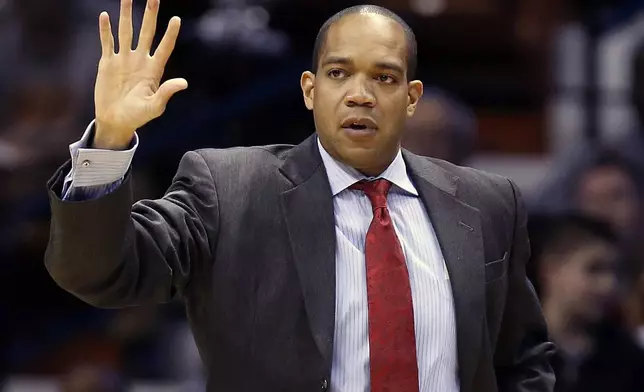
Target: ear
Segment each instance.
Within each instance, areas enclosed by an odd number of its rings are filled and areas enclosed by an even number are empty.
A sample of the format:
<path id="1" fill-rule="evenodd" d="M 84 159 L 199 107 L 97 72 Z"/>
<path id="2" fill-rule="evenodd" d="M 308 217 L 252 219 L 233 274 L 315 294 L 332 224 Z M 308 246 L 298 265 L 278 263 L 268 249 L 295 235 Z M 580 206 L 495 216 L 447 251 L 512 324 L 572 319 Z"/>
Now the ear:
<path id="1" fill-rule="evenodd" d="M 315 74 L 309 71 L 305 71 L 301 77 L 300 83 L 304 99 L 305 105 L 308 110 L 313 110 L 314 94 Z"/>
<path id="2" fill-rule="evenodd" d="M 424 88 L 423 83 L 419 80 L 415 80 L 408 83 L 408 97 L 407 112 L 407 116 L 410 117 L 415 113 L 417 105 L 421 98 L 423 94 Z"/>

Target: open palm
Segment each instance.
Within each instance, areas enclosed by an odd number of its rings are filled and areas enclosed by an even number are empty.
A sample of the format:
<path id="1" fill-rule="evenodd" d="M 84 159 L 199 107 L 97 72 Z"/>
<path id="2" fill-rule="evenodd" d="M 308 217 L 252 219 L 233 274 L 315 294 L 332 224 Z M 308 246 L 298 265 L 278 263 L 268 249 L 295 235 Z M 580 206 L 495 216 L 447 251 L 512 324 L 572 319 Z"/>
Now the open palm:
<path id="1" fill-rule="evenodd" d="M 156 51 L 152 55 L 151 48 L 156 29 L 159 6 L 159 0 L 148 0 L 141 29 L 137 49 L 132 49 L 133 34 L 132 15 L 132 0 L 121 0 L 120 18 L 118 31 L 119 51 L 115 53 L 115 44 L 111 29 L 109 15 L 103 11 L 99 19 L 102 54 L 99 64 L 95 92 L 96 128 L 95 147 L 112 149 L 123 148 L 129 144 L 136 130 L 163 113 L 170 98 L 179 91 L 187 88 L 187 81 L 183 79 L 173 79 L 160 84 L 166 64 L 174 48 L 180 29 L 180 20 L 177 16 L 171 19 L 165 34 Z"/>

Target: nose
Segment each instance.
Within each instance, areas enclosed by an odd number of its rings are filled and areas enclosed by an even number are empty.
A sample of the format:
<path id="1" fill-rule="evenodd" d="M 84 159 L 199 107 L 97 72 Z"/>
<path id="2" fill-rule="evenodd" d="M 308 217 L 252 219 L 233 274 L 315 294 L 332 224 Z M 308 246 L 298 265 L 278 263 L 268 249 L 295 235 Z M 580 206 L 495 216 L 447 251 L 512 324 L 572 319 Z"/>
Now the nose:
<path id="1" fill-rule="evenodd" d="M 374 95 L 370 88 L 368 81 L 361 77 L 355 77 L 353 82 L 350 86 L 345 99 L 345 104 L 349 107 L 359 106 L 374 107 L 376 103 L 376 100 Z"/>

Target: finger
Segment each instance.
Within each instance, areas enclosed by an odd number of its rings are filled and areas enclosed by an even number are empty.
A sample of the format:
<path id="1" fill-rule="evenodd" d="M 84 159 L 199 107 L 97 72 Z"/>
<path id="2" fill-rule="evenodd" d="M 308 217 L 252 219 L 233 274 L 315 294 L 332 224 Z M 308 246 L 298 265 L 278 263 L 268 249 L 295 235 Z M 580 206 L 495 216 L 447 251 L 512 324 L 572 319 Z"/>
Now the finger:
<path id="1" fill-rule="evenodd" d="M 164 67 L 173 51 L 175 47 L 181 24 L 181 19 L 178 17 L 173 17 L 170 21 L 167 29 L 154 55 L 154 56 L 159 62 L 162 67 Z"/>
<path id="2" fill-rule="evenodd" d="M 99 23 L 100 37 L 103 57 L 113 56 L 114 52 L 114 38 L 112 33 L 110 20 L 109 16 L 107 12 L 102 12 L 99 17 Z"/>
<path id="3" fill-rule="evenodd" d="M 187 89 L 188 83 L 185 79 L 181 78 L 172 79 L 165 82 L 161 85 L 157 91 L 154 96 L 154 101 L 160 113 L 164 111 L 167 104 L 170 99 L 178 92 Z"/>
<path id="4" fill-rule="evenodd" d="M 152 44 L 156 31 L 157 22 L 160 0 L 148 0 L 144 16 L 140 35 L 139 39 L 138 48 L 149 53 L 151 48 Z"/>
<path id="5" fill-rule="evenodd" d="M 120 18 L 119 25 L 119 53 L 125 53 L 129 52 L 132 48 L 133 27 L 132 26 L 132 0 L 121 0 Z"/>

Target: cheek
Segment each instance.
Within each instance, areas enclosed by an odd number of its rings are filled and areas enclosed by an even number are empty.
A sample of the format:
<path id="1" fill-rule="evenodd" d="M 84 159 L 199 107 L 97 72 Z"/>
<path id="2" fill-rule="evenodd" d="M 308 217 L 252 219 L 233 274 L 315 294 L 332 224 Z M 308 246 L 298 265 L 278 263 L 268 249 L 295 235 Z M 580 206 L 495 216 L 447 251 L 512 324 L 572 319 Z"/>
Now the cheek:
<path id="1" fill-rule="evenodd" d="M 405 124 L 408 118 L 408 113 L 407 94 L 399 93 L 385 101 L 387 107 L 388 115 L 392 122 L 399 124 Z"/>
<path id="2" fill-rule="evenodd" d="M 380 126 L 382 133 L 391 136 L 398 136 L 399 133 L 402 138 L 402 131 L 405 127 L 406 121 L 406 117 L 401 115 L 399 110 L 391 107 L 381 108 L 378 114 L 378 118 Z"/>
<path id="3" fill-rule="evenodd" d="M 339 98 L 331 93 L 327 92 L 318 92 L 315 97 L 313 104 L 313 109 L 315 115 L 320 117 L 321 120 L 328 121 L 335 118 L 338 111 L 338 104 L 342 102 L 341 98 Z"/>
<path id="4" fill-rule="evenodd" d="M 313 113 L 316 125 L 321 126 L 325 125 L 329 120 L 329 113 L 331 111 L 323 100 L 315 99 L 313 107 Z"/>

